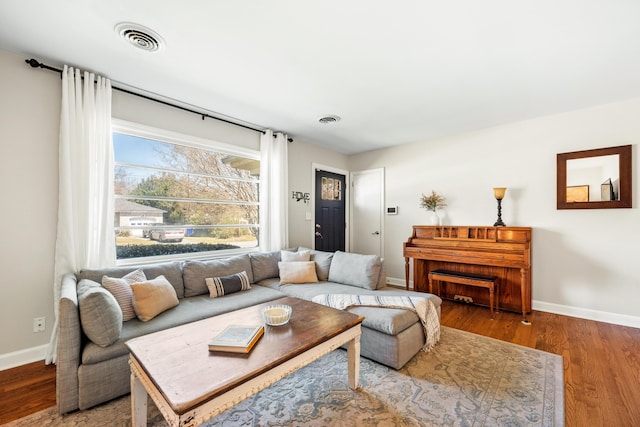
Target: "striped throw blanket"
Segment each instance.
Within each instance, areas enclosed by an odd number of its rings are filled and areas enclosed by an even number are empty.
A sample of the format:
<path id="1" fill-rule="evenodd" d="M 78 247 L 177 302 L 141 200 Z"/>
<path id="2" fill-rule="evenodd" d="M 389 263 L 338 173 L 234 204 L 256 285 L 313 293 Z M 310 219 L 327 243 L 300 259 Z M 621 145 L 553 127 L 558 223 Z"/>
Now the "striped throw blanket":
<path id="1" fill-rule="evenodd" d="M 428 351 L 440 340 L 440 322 L 434 305 L 428 298 L 420 297 L 398 296 L 357 295 L 345 294 L 323 294 L 312 298 L 313 302 L 338 309 L 344 310 L 350 307 L 357 306 L 368 306 L 390 308 L 397 308 L 409 310 L 415 312 L 421 321 L 424 330 L 426 342 L 421 351 Z"/>

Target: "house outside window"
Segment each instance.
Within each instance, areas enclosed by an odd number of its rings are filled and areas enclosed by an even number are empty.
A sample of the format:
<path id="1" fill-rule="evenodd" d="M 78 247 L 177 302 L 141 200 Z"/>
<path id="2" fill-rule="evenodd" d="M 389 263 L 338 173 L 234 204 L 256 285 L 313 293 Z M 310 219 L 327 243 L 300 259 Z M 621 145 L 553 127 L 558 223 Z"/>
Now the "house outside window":
<path id="1" fill-rule="evenodd" d="M 259 182 L 260 164 L 258 151 L 125 122 L 114 121 L 113 140 L 115 163 L 114 177 L 115 207 L 115 240 L 118 263 L 157 261 L 173 258 L 199 258 L 255 250 L 259 240 Z"/>

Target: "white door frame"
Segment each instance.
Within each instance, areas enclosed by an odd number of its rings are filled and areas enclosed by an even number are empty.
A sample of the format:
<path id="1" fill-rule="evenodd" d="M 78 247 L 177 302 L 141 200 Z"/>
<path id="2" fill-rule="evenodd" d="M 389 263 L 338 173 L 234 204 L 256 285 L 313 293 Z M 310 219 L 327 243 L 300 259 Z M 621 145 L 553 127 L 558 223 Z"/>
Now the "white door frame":
<path id="1" fill-rule="evenodd" d="M 322 170 L 333 173 L 339 174 L 345 176 L 345 186 L 347 189 L 347 198 L 345 201 L 345 251 L 350 251 L 350 222 L 351 180 L 349 171 L 344 170 L 337 168 L 312 162 L 311 175 L 311 204 L 312 226 L 310 231 L 314 248 L 315 250 L 315 210 L 316 188 L 316 170 Z"/>
<path id="2" fill-rule="evenodd" d="M 361 174 L 374 172 L 380 174 L 380 205 L 381 209 L 380 216 L 380 258 L 384 258 L 385 242 L 385 218 L 384 214 L 385 204 L 385 169 L 383 168 L 374 168 L 366 170 L 358 171 L 350 173 L 352 176 Z M 352 192 L 349 194 L 350 206 L 353 202 L 353 184 L 350 185 Z M 352 226 L 350 229 L 349 238 L 351 240 L 355 238 L 353 235 L 354 230 Z M 350 223 L 353 223 L 353 218 L 349 217 Z M 354 211 L 350 208 L 350 214 Z"/>

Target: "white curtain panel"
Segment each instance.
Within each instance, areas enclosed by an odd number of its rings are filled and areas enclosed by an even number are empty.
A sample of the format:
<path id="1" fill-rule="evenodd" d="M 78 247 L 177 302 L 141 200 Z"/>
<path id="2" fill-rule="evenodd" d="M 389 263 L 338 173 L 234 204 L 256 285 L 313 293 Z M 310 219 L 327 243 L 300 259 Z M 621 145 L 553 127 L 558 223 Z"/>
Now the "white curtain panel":
<path id="1" fill-rule="evenodd" d="M 115 264 L 113 182 L 114 160 L 111 131 L 111 83 L 109 79 L 69 67 L 64 66 L 62 77 L 62 96 L 59 150 L 59 201 L 54 273 L 54 309 L 56 318 L 45 363 L 55 363 L 58 325 L 58 302 L 60 295 L 61 279 L 64 274 L 78 271 L 85 268 L 109 267 Z"/>
<path id="2" fill-rule="evenodd" d="M 267 130 L 261 138 L 260 149 L 261 153 L 260 172 L 260 224 L 259 243 L 262 251 L 271 251 L 283 249 L 289 246 L 288 233 L 288 148 L 287 135 Z"/>

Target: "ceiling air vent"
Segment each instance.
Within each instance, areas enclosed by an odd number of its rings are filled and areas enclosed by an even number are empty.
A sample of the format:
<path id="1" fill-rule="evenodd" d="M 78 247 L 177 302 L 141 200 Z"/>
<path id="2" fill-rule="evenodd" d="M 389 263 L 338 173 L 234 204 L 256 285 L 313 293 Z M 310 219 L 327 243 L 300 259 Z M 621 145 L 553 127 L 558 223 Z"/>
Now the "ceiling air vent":
<path id="1" fill-rule="evenodd" d="M 335 123 L 341 120 L 341 119 L 339 116 L 335 115 L 329 115 L 327 116 L 321 117 L 319 120 L 320 123 L 324 124 L 328 124 Z"/>
<path id="2" fill-rule="evenodd" d="M 156 33 L 152 30 L 143 26 L 136 24 L 126 22 L 116 25 L 115 30 L 122 38 L 130 44 L 142 50 L 149 52 L 154 52 L 160 50 L 164 45 L 163 39 Z"/>

